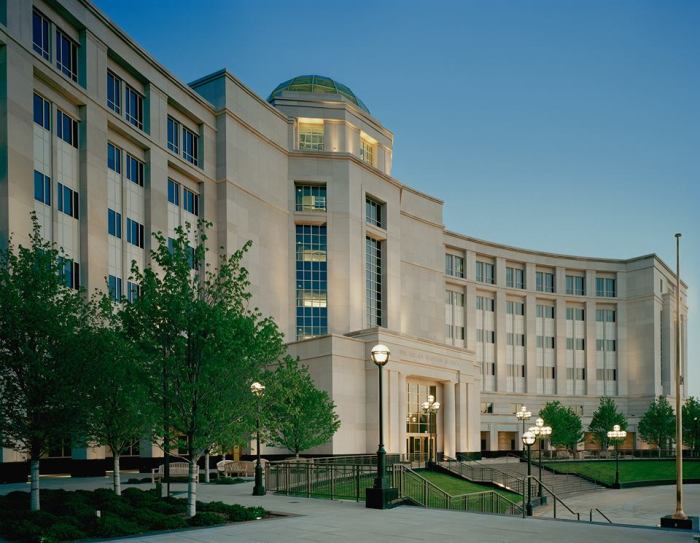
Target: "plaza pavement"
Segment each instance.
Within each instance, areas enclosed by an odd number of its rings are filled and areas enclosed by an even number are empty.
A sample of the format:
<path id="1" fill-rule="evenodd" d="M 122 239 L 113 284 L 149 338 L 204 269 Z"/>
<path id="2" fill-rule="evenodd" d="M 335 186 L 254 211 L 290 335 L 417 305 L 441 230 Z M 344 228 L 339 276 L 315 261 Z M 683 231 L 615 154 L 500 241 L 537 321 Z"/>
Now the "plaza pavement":
<path id="1" fill-rule="evenodd" d="M 127 538 L 130 543 L 166 543 L 293 542 L 388 542 L 433 541 L 444 543 L 460 541 L 506 543 L 539 542 L 563 542 L 570 543 L 603 541 L 607 543 L 627 542 L 656 543 L 693 542 L 691 533 L 666 530 L 547 520 L 535 518 L 526 519 L 436 510 L 407 506 L 385 511 L 369 510 L 361 503 L 300 498 L 269 494 L 263 497 L 252 497 L 252 482 L 236 485 L 200 485 L 198 498 L 203 501 L 217 500 L 245 505 L 260 505 L 273 512 L 287 513 L 288 517 L 237 524 L 214 528 L 191 530 Z M 618 502 L 619 511 L 628 510 L 630 515 L 642 513 L 646 518 L 656 518 L 669 502 L 667 497 L 669 486 L 622 490 L 618 497 L 611 491 L 592 493 L 600 509 L 613 514 L 613 520 L 621 522 L 623 517 L 615 518 L 613 503 Z M 55 479 L 44 478 L 42 488 L 89 489 L 110 485 L 107 478 Z M 688 504 L 696 504 L 700 510 L 700 486 L 688 485 Z M 0 485 L 0 493 L 21 489 L 28 490 L 27 484 Z M 174 484 L 175 492 L 185 492 L 185 484 Z M 146 483 L 136 488 L 151 488 Z M 585 500 L 582 494 L 576 500 Z"/>

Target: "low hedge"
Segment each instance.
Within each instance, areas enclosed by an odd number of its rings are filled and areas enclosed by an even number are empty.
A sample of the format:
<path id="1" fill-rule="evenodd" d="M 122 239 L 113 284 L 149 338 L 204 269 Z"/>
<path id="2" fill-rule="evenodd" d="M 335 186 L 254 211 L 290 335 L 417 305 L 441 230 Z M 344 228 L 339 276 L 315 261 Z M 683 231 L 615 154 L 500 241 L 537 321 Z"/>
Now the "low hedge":
<path id="1" fill-rule="evenodd" d="M 90 491 L 41 490 L 41 511 L 29 512 L 30 496 L 28 492 L 16 491 L 0 497 L 0 538 L 27 543 L 51 543 L 89 538 L 109 538 L 133 535 L 154 531 L 207 526 L 258 519 L 266 515 L 265 510 L 259 507 L 246 507 L 219 502 L 197 502 L 198 514 L 191 518 L 186 517 L 187 504 L 183 499 L 159 497 L 154 490 L 143 491 L 136 488 L 126 488 L 120 497 L 107 488 Z M 100 517 L 96 516 L 99 509 Z"/>

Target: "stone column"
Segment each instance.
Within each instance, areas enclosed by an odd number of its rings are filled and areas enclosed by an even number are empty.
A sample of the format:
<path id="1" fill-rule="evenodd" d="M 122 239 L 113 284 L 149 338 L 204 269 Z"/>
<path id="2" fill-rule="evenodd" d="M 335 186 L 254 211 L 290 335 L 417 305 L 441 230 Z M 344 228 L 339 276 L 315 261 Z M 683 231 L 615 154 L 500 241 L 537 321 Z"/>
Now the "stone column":
<path id="1" fill-rule="evenodd" d="M 402 411 L 400 399 L 399 384 L 399 372 L 395 370 L 389 370 L 387 373 L 387 378 L 386 386 L 388 389 L 389 397 L 387 435 L 387 445 L 386 450 L 390 453 L 399 453 L 399 434 L 402 421 L 401 415 Z M 403 420 L 405 426 L 405 414 Z"/>
<path id="2" fill-rule="evenodd" d="M 586 302 L 585 312 L 586 326 L 585 352 L 586 358 L 586 395 L 592 396 L 597 394 L 597 372 L 596 329 L 596 303 L 590 300 Z"/>
<path id="3" fill-rule="evenodd" d="M 398 382 L 399 392 L 398 396 L 399 400 L 399 445 L 398 452 L 405 454 L 407 453 L 406 444 L 407 435 L 406 428 L 406 424 L 405 420 L 408 414 L 408 407 L 407 405 L 408 401 L 406 375 L 402 372 L 398 372 Z"/>
<path id="4" fill-rule="evenodd" d="M 467 420 L 468 418 L 467 433 L 468 439 L 467 446 L 467 450 L 473 452 L 480 451 L 481 447 L 480 442 L 480 382 L 467 383 L 467 396 L 466 400 L 467 406 Z"/>
<path id="5" fill-rule="evenodd" d="M 496 311 L 495 317 L 496 339 L 495 351 L 496 357 L 496 391 L 503 392 L 507 391 L 507 374 L 506 351 L 507 338 L 506 325 L 506 295 L 504 290 L 497 290 L 495 299 Z"/>
<path id="6" fill-rule="evenodd" d="M 567 381 L 566 368 L 566 304 L 565 300 L 561 298 L 557 298 L 555 308 L 555 335 L 556 339 L 555 350 L 556 355 L 555 364 L 556 368 L 555 385 L 556 385 L 555 392 L 560 395 L 566 394 L 566 385 Z M 559 277 L 559 273 L 557 273 L 557 277 Z M 560 268 L 556 269 L 559 272 Z M 557 288 L 560 288 L 558 283 Z"/>
<path id="7" fill-rule="evenodd" d="M 457 430 L 456 435 L 457 439 L 456 444 L 456 452 L 464 452 L 468 451 L 468 440 L 469 422 L 467 416 L 468 409 L 467 402 L 467 383 L 459 382 L 456 386 L 456 424 Z"/>
<path id="8" fill-rule="evenodd" d="M 453 458 L 456 456 L 455 452 L 456 438 L 455 432 L 456 428 L 455 389 L 455 383 L 451 381 L 443 383 L 444 406 L 442 406 L 443 412 L 443 430 L 444 434 L 443 447 L 443 451 L 445 455 Z"/>

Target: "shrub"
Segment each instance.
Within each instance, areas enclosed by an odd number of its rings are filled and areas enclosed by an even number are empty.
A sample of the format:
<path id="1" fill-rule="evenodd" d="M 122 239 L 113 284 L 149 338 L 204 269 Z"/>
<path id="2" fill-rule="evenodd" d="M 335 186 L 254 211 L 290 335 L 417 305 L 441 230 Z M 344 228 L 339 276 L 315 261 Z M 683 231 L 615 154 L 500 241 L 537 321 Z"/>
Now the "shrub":
<path id="1" fill-rule="evenodd" d="M 58 522 L 49 529 L 46 535 L 50 538 L 60 541 L 68 541 L 80 539 L 87 537 L 87 534 L 82 530 L 73 525 L 66 522 Z"/>
<path id="2" fill-rule="evenodd" d="M 201 512 L 190 518 L 189 517 L 188 522 L 190 526 L 208 526 L 220 524 L 224 523 L 227 520 L 221 514 L 213 512 Z"/>
<path id="3" fill-rule="evenodd" d="M 142 511 L 137 511 L 133 517 L 133 520 L 141 525 L 146 529 L 151 530 L 169 530 L 186 527 L 188 522 L 181 516 L 165 514 L 150 510 L 140 510 Z"/>
<path id="4" fill-rule="evenodd" d="M 135 534 L 143 531 L 139 525 L 130 520 L 124 519 L 110 513 L 106 513 L 97 521 L 96 534 L 97 536 L 107 538 Z"/>

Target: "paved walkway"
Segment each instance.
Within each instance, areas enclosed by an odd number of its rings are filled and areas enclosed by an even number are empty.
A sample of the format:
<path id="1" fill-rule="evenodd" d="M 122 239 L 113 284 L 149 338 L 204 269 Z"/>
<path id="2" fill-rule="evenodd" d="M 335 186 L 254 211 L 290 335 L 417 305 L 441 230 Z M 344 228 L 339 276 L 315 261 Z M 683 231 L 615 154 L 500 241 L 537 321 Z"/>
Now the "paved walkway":
<path id="1" fill-rule="evenodd" d="M 251 497 L 252 482 L 238 485 L 199 485 L 199 498 L 204 501 L 217 500 L 245 505 L 260 505 L 271 511 L 296 515 L 284 518 L 244 523 L 215 528 L 183 531 L 152 536 L 130 538 L 125 541 L 136 543 L 204 543 L 304 541 L 313 542 L 349 542 L 353 543 L 376 542 L 439 541 L 443 543 L 469 540 L 478 542 L 513 543 L 526 541 L 575 543 L 602 540 L 606 543 L 629 542 L 692 542 L 691 534 L 648 528 L 633 528 L 593 524 L 517 518 L 426 509 L 408 506 L 385 511 L 368 510 L 360 503 L 287 497 L 270 494 L 263 497 Z M 101 478 L 84 479 L 42 479 L 42 488 L 94 488 L 109 485 L 109 480 Z M 0 485 L 0 494 L 19 489 L 28 490 L 28 485 Z M 172 485 L 176 491 L 183 492 L 186 485 Z M 688 502 L 700 504 L 700 500 L 690 498 Z M 149 485 L 136 485 L 140 488 L 149 488 Z M 638 492 L 649 489 L 634 489 Z"/>
<path id="2" fill-rule="evenodd" d="M 675 509 L 675 485 L 670 485 L 620 489 L 603 489 L 564 497 L 564 502 L 576 512 L 580 512 L 582 517 L 589 518 L 589 513 L 592 508 L 597 508 L 610 518 L 614 523 L 654 526 L 658 525 L 660 521 L 660 516 L 672 513 Z M 700 515 L 700 485 L 696 484 L 684 485 L 684 503 L 687 514 Z M 551 504 L 545 507 L 537 508 L 536 515 L 551 516 Z M 594 520 L 604 520 L 601 516 L 594 512 Z"/>

